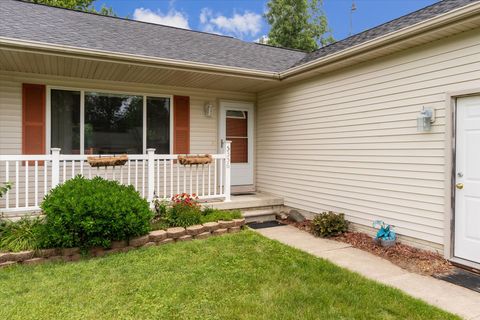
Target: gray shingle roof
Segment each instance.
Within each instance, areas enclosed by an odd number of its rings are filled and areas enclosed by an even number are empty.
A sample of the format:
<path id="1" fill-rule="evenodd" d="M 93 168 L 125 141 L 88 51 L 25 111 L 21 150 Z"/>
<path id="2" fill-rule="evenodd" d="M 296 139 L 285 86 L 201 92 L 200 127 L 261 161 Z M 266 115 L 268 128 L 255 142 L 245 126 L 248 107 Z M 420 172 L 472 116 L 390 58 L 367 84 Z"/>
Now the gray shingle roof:
<path id="1" fill-rule="evenodd" d="M 273 72 L 279 72 L 332 54 L 453 10 L 480 0 L 444 0 L 399 18 L 332 44 L 308 54 L 303 52 L 242 41 L 235 38 L 129 20 L 98 15 L 34 4 L 16 0 L 0 0 L 0 37 L 5 37 L 92 49 L 188 61 Z"/>
<path id="2" fill-rule="evenodd" d="M 164 26 L 124 19 L 108 17 L 12 0 L 0 0 L 0 36 L 85 48 L 141 55 L 153 57 L 173 59 L 276 72 L 286 69 L 305 56 L 304 52 L 273 47 L 239 40 L 234 38 Z"/>
<path id="3" fill-rule="evenodd" d="M 302 59 L 294 65 L 299 65 L 318 59 L 354 46 L 404 28 L 453 10 L 462 7 L 471 3 L 480 1 L 480 0 L 444 0 L 393 20 L 373 28 L 349 37 L 343 40 L 339 41 L 308 54 Z"/>

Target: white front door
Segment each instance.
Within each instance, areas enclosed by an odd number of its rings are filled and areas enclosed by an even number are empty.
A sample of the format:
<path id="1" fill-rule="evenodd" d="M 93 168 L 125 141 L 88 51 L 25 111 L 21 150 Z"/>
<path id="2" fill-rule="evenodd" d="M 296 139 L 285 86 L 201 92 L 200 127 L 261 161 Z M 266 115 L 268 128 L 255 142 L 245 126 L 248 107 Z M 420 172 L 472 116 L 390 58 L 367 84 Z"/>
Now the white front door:
<path id="1" fill-rule="evenodd" d="M 455 234 L 454 255 L 460 258 L 478 263 L 480 263 L 480 96 L 457 98 L 457 119 L 456 142 L 455 215 Z"/>
<path id="2" fill-rule="evenodd" d="M 223 153 L 225 141 L 232 141 L 231 154 L 231 186 L 240 186 L 253 185 L 254 181 L 253 174 L 253 163 L 254 119 L 254 107 L 252 103 L 225 101 L 221 101 L 220 106 L 220 114 L 219 118 L 220 122 L 219 130 L 220 136 L 220 149 Z"/>

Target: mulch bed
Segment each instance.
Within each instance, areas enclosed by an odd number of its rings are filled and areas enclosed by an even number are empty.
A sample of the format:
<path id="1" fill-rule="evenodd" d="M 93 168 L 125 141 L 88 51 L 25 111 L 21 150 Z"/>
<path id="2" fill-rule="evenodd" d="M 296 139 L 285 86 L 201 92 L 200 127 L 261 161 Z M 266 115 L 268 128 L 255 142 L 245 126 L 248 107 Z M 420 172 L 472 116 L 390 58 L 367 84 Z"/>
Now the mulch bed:
<path id="1" fill-rule="evenodd" d="M 388 260 L 402 268 L 412 272 L 424 275 L 433 275 L 446 274 L 453 271 L 454 267 L 438 253 L 433 252 L 416 248 L 397 242 L 395 246 L 388 248 L 381 247 L 373 242 L 372 237 L 364 233 L 354 232 L 348 232 L 330 239 L 347 243 L 354 247 L 374 254 Z M 292 225 L 306 232 L 310 232 L 310 226 L 311 222 L 309 220 L 299 223 L 286 220 L 282 220 L 280 223 Z"/>

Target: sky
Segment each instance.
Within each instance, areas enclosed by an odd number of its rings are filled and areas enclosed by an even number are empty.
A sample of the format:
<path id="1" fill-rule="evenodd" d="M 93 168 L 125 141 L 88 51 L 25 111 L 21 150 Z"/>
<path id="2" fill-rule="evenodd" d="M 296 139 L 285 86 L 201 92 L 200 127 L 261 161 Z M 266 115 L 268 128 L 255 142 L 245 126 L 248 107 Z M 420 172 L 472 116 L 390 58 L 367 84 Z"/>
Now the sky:
<path id="1" fill-rule="evenodd" d="M 247 41 L 256 41 L 263 36 L 268 34 L 269 27 L 262 16 L 266 9 L 267 0 L 137 0 L 97 0 L 96 4 L 99 8 L 102 4 L 112 7 L 117 14 L 122 17 L 190 29 L 232 36 Z M 351 15 L 352 0 L 323 0 L 323 7 L 335 40 L 340 40 L 348 37 L 351 30 L 353 34 L 358 33 L 432 4 L 437 0 L 354 0 L 356 9 Z M 352 26 L 350 30 L 350 14 L 352 18 Z"/>

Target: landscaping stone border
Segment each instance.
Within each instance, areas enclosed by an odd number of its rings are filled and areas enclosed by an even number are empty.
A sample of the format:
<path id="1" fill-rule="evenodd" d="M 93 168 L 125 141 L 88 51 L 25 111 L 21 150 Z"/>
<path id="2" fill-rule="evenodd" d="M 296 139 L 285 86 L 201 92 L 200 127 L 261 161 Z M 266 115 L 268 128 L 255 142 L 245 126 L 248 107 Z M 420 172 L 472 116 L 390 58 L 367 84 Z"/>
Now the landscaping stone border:
<path id="1" fill-rule="evenodd" d="M 155 230 L 146 235 L 130 239 L 129 241 L 112 241 L 110 248 L 96 247 L 88 250 L 90 257 L 99 257 L 120 252 L 124 252 L 143 247 L 148 247 L 162 245 L 175 242 L 187 241 L 197 239 L 205 239 L 211 236 L 224 235 L 222 234 L 239 232 L 245 224 L 245 218 L 229 221 L 209 222 L 202 225 L 196 225 L 185 228 L 181 227 L 170 228 L 166 230 Z M 0 268 L 18 264 L 33 265 L 40 264 L 49 261 L 63 261 L 67 262 L 80 260 L 82 257 L 80 248 L 54 248 L 52 249 L 43 249 L 35 251 L 10 252 L 0 253 Z"/>

